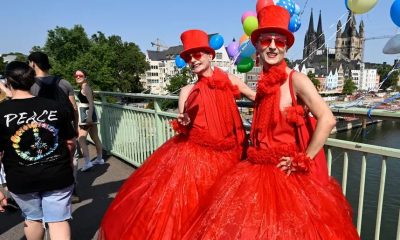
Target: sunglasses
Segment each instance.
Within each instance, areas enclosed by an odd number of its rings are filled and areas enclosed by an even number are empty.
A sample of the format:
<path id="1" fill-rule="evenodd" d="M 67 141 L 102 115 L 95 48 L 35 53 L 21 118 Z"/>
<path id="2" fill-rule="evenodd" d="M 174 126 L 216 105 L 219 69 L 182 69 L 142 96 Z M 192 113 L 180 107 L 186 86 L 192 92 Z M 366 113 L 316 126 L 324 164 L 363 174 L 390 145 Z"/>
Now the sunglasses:
<path id="1" fill-rule="evenodd" d="M 264 48 L 269 47 L 272 43 L 273 40 L 274 42 L 276 47 L 282 49 L 286 46 L 286 39 L 278 37 L 274 36 L 276 37 L 271 36 L 267 36 L 259 39 L 259 41 L 262 47 Z"/>
<path id="2" fill-rule="evenodd" d="M 204 53 L 202 52 L 195 52 L 184 56 L 183 60 L 187 63 L 189 63 L 192 59 L 193 57 L 196 60 L 200 60 Z"/>
<path id="3" fill-rule="evenodd" d="M 85 76 L 82 74 L 75 74 L 74 77 L 77 78 L 82 78 Z"/>

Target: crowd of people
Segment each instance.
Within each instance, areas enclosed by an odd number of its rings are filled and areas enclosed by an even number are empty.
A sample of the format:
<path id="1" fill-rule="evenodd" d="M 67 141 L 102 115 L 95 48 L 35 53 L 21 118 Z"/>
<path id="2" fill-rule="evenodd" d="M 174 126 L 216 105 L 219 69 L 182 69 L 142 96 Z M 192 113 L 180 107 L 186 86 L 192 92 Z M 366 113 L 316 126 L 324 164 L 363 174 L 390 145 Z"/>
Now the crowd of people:
<path id="1" fill-rule="evenodd" d="M 102 145 L 97 132 L 97 116 L 94 109 L 93 97 L 86 76 L 76 76 L 84 70 L 80 70 L 75 73 L 77 84 L 83 87 L 78 95 L 79 103 L 76 102 L 73 88 L 69 81 L 48 74 L 51 67 L 47 54 L 41 52 L 32 52 L 28 57 L 28 62 L 14 61 L 6 65 L 5 73 L 6 83 L 0 83 L 0 89 L 5 95 L 0 104 L 1 119 L 0 126 L 2 133 L 0 137 L 1 167 L 0 178 L 3 191 L 0 191 L 0 211 L 4 211 L 12 206 L 20 210 L 25 220 L 24 232 L 27 239 L 43 239 L 45 223 L 49 226 L 49 234 L 51 239 L 71 239 L 71 233 L 68 221 L 71 219 L 71 204 L 79 202 L 77 178 L 78 152 L 82 152 L 85 162 L 80 171 L 88 171 L 93 165 L 88 166 L 88 161 L 93 164 L 103 164 L 102 151 Z M 97 156 L 94 161 L 90 161 L 86 139 L 88 132 L 94 141 L 97 149 Z M 83 113 L 78 113 L 81 108 Z M 77 150 L 76 145 L 81 148 Z"/>
<path id="2" fill-rule="evenodd" d="M 216 51 L 209 46 L 208 34 L 201 30 L 187 30 L 181 34 L 183 50 L 180 54 L 197 78 L 197 82 L 181 88 L 178 104 L 178 118 L 170 123 L 177 134 L 157 149 L 124 183 L 103 217 L 98 236 L 102 240 L 125 239 L 258 239 L 360 239 L 352 221 L 352 210 L 336 181 L 327 175 L 326 164 L 316 164 L 314 159 L 320 151 L 336 122 L 332 113 L 307 76 L 289 69 L 284 58 L 296 39 L 288 29 L 290 16 L 287 10 L 271 4 L 257 12 L 259 26 L 251 35 L 251 41 L 256 48 L 256 53 L 262 68 L 255 93 L 237 77 L 211 65 Z M 6 77 L 11 99 L 0 104 L 0 130 L 0 148 L 9 191 L 25 217 L 25 234 L 28 239 L 41 239 L 44 235 L 42 224 L 49 223 L 50 239 L 71 239 L 68 221 L 71 217 L 71 199 L 78 182 L 76 178 L 76 163 L 73 159 L 77 137 L 85 161 L 81 171 L 87 171 L 96 164 L 103 164 L 102 149 L 96 125 L 98 121 L 93 102 L 93 95 L 84 70 L 78 70 L 73 74 L 80 88 L 77 105 L 71 85 L 67 81 L 54 78 L 47 73 L 50 68 L 47 55 L 35 51 L 28 58 L 30 63 L 14 62 L 7 64 Z M 55 82 L 67 96 L 73 109 L 73 114 L 68 114 L 60 105 L 40 96 L 44 86 Z M 250 135 L 246 135 L 235 100 L 243 96 L 254 102 L 254 113 Z M 306 148 L 302 149 L 297 129 L 307 121 L 309 112 L 317 119 L 317 125 Z M 90 160 L 86 140 L 88 133 L 96 144 L 97 157 L 94 161 Z M 0 211 L 7 203 L 4 194 L 0 192 Z"/>

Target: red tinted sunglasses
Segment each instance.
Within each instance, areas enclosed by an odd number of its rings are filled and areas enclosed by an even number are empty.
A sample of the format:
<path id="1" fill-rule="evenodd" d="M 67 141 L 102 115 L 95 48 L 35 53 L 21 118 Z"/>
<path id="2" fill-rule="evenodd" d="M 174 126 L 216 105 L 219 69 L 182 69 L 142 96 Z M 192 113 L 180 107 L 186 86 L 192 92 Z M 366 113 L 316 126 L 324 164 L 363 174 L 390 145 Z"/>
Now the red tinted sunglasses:
<path id="1" fill-rule="evenodd" d="M 74 77 L 77 78 L 79 77 L 82 78 L 85 76 L 81 74 L 75 74 Z"/>
<path id="2" fill-rule="evenodd" d="M 196 60 L 200 60 L 203 55 L 203 52 L 195 52 L 184 56 L 184 58 L 183 58 L 186 63 L 189 63 L 193 57 Z"/>
<path id="3" fill-rule="evenodd" d="M 259 39 L 259 41 L 262 47 L 269 47 L 271 45 L 272 41 L 274 41 L 277 48 L 281 48 L 281 49 L 285 47 L 286 45 L 286 39 L 284 39 L 279 37 L 267 36 L 269 37 L 264 37 Z"/>

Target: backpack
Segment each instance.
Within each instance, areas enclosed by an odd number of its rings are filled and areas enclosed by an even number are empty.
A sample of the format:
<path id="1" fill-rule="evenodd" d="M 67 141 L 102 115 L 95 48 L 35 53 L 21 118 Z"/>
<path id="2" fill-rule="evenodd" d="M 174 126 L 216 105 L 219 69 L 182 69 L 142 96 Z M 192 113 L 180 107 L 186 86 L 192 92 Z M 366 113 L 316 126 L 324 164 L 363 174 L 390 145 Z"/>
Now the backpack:
<path id="1" fill-rule="evenodd" d="M 70 101 L 68 96 L 59 85 L 61 78 L 56 76 L 55 75 L 50 83 L 46 83 L 37 80 L 36 82 L 40 88 L 37 96 L 53 100 L 57 102 L 67 114 L 70 117 L 71 121 L 74 120 L 74 109 L 72 104 Z"/>

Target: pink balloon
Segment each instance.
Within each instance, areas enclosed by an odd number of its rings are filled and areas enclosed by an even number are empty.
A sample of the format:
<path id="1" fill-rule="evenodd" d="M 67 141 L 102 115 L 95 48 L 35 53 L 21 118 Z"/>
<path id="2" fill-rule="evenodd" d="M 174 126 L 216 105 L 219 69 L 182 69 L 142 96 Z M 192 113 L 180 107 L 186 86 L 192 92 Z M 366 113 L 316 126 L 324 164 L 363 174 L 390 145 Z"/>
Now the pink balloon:
<path id="1" fill-rule="evenodd" d="M 244 13 L 243 14 L 241 18 L 242 25 L 244 21 L 247 17 L 251 16 L 253 16 L 257 17 L 257 14 L 255 12 L 251 11 L 247 11 Z"/>

